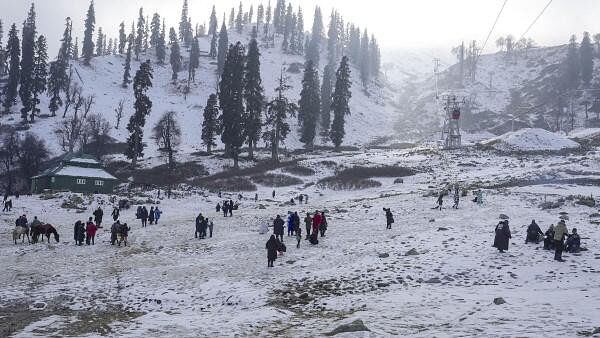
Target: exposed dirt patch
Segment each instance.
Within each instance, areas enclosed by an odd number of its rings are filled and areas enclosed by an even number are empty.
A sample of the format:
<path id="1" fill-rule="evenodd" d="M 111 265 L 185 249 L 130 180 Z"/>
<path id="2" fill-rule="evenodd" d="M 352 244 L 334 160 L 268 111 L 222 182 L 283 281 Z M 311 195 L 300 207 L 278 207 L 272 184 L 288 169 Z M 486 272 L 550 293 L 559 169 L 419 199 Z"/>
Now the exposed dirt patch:
<path id="1" fill-rule="evenodd" d="M 264 186 L 275 187 L 285 187 L 297 185 L 300 185 L 304 183 L 303 181 L 295 177 L 279 174 L 264 174 L 262 175 L 253 176 L 251 179 L 254 183 Z"/>

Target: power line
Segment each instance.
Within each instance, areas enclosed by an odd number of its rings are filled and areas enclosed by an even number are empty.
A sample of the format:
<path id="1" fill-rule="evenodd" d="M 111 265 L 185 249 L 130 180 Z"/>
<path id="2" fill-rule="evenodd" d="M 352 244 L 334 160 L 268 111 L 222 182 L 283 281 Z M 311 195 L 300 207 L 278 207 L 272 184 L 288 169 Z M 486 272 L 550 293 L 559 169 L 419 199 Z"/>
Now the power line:
<path id="1" fill-rule="evenodd" d="M 482 53 L 486 46 L 493 32 L 506 5 L 508 1 L 509 0 L 505 0 L 493 24 L 480 51 L 479 55 Z"/>
<path id="2" fill-rule="evenodd" d="M 547 4 L 538 15 L 534 20 L 529 26 L 525 32 L 523 33 L 519 39 L 520 40 L 527 34 L 536 23 L 539 19 L 544 13 L 553 1 L 554 0 L 549 0 L 549 1 Z"/>

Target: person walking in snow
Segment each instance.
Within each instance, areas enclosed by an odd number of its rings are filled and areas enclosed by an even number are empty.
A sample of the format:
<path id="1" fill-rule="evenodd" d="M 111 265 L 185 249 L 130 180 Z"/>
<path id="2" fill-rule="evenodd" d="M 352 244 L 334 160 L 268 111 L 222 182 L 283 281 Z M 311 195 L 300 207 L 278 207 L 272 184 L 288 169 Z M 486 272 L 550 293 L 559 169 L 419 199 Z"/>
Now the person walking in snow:
<path id="1" fill-rule="evenodd" d="M 276 195 L 276 193 L 274 189 L 272 192 L 272 198 L 274 199 Z"/>
<path id="2" fill-rule="evenodd" d="M 216 207 L 216 211 L 218 214 L 221 210 L 221 206 L 220 203 L 217 203 Z"/>
<path id="3" fill-rule="evenodd" d="M 555 225 L 551 224 L 545 233 L 544 244 L 543 250 L 553 250 L 554 248 L 554 226 Z"/>
<path id="4" fill-rule="evenodd" d="M 284 231 L 284 222 L 280 215 L 277 215 L 275 220 L 274 221 L 273 226 L 273 230 L 275 237 L 281 241 L 283 241 Z"/>
<path id="5" fill-rule="evenodd" d="M 564 249 L 564 239 L 568 234 L 568 230 L 565 221 L 561 220 L 557 224 L 554 229 L 554 237 L 555 255 L 554 260 L 561 262 L 565 262 L 562 258 L 562 254 Z"/>
<path id="6" fill-rule="evenodd" d="M 388 230 L 392 229 L 392 225 L 394 222 L 393 214 L 392 213 L 390 208 L 383 208 L 384 212 L 385 210 L 386 218 L 386 224 L 387 222 L 386 230 Z"/>
<path id="7" fill-rule="evenodd" d="M 273 264 L 277 257 L 277 251 L 280 245 L 280 242 L 276 239 L 275 235 L 271 235 L 270 239 L 267 241 L 266 246 L 267 251 L 268 267 L 274 267 L 274 265 Z"/>
<path id="8" fill-rule="evenodd" d="M 111 245 L 114 245 L 117 240 L 117 234 L 119 233 L 121 226 L 120 222 L 118 219 L 111 227 Z"/>
<path id="9" fill-rule="evenodd" d="M 440 192 L 438 196 L 437 203 L 438 204 L 436 208 L 433 209 L 439 209 L 441 211 L 443 207 L 443 201 L 444 193 L 442 192 Z"/>
<path id="10" fill-rule="evenodd" d="M 150 225 L 153 225 L 154 223 L 154 219 L 155 215 L 154 211 L 154 207 L 151 207 L 150 211 L 149 212 L 149 221 Z"/>
<path id="11" fill-rule="evenodd" d="M 320 237 L 325 237 L 325 232 L 327 231 L 327 227 L 328 225 L 326 217 L 325 212 L 322 212 L 321 215 L 321 222 L 319 228 L 320 233 Z"/>
<path id="12" fill-rule="evenodd" d="M 301 231 L 300 224 L 300 218 L 297 212 L 294 212 L 292 216 L 293 220 L 293 227 L 294 233 L 297 233 L 299 231 Z"/>
<path id="13" fill-rule="evenodd" d="M 296 236 L 297 244 L 297 248 L 300 248 L 300 244 L 302 240 L 301 228 L 299 226 L 298 228 L 295 235 Z"/>
<path id="14" fill-rule="evenodd" d="M 94 221 L 99 228 L 101 228 L 101 224 L 103 219 L 103 210 L 100 208 L 102 207 L 98 207 L 96 211 L 95 210 L 93 214 L 94 216 Z"/>
<path id="15" fill-rule="evenodd" d="M 233 200 L 230 200 L 229 203 L 228 209 L 229 213 L 229 217 L 232 217 L 233 216 L 234 204 Z"/>
<path id="16" fill-rule="evenodd" d="M 92 222 L 92 218 L 90 217 L 86 225 L 86 245 L 90 245 L 90 243 L 95 246 L 95 235 L 97 230 L 97 226 Z"/>
<path id="17" fill-rule="evenodd" d="M 75 223 L 75 227 L 74 231 L 75 235 L 75 240 L 77 245 L 82 246 L 85 238 L 85 227 L 82 221 L 78 221 Z"/>
<path id="18" fill-rule="evenodd" d="M 312 232 L 318 235 L 319 229 L 320 226 L 322 221 L 322 217 L 319 211 L 317 210 L 315 213 L 315 215 L 313 217 Z"/>
<path id="19" fill-rule="evenodd" d="M 206 222 L 207 221 L 209 232 L 209 237 L 212 238 L 213 236 L 213 229 L 214 225 L 213 221 L 209 221 L 207 218 Z"/>
<path id="20" fill-rule="evenodd" d="M 111 214 L 114 222 L 115 222 L 119 219 L 120 213 L 120 211 L 118 207 L 114 207 L 112 212 Z"/>
<path id="21" fill-rule="evenodd" d="M 222 209 L 224 217 L 227 217 L 228 213 L 228 201 L 224 201 L 223 204 Z"/>
<path id="22" fill-rule="evenodd" d="M 543 238 L 544 233 L 542 231 L 538 225 L 535 221 L 536 220 L 532 220 L 531 224 L 528 226 L 525 244 L 529 243 L 530 242 L 537 244 L 540 242 L 540 238 Z"/>
<path id="23" fill-rule="evenodd" d="M 201 240 L 202 236 L 202 224 L 204 221 L 204 217 L 201 213 L 196 217 L 195 224 L 195 238 L 199 238 L 199 236 Z"/>
<path id="24" fill-rule="evenodd" d="M 149 214 L 147 209 L 144 205 L 141 210 L 141 215 L 142 227 L 147 227 L 148 218 Z"/>
<path id="25" fill-rule="evenodd" d="M 157 206 L 154 211 L 154 220 L 155 224 L 158 224 L 158 222 L 162 214 L 162 212 Z"/>
<path id="26" fill-rule="evenodd" d="M 458 185 L 455 188 L 454 194 L 453 196 L 454 204 L 452 208 L 454 209 L 458 209 L 459 206 L 460 196 Z"/>
<path id="27" fill-rule="evenodd" d="M 290 210 L 290 212 L 288 212 L 287 223 L 287 230 L 288 236 L 293 236 L 294 234 L 294 221 L 293 214 Z"/>
<path id="28" fill-rule="evenodd" d="M 495 229 L 495 235 L 493 247 L 495 247 L 500 251 L 498 252 L 504 253 L 504 251 L 508 250 L 509 244 L 509 239 L 511 238 L 511 234 L 508 219 L 503 221 L 499 222 Z"/>
<path id="29" fill-rule="evenodd" d="M 299 201 L 299 204 L 302 204 L 304 199 L 304 198 L 302 194 L 301 193 L 298 197 Z"/>
<path id="30" fill-rule="evenodd" d="M 255 193 L 255 197 L 254 198 L 255 202 L 258 202 L 258 195 L 259 194 Z"/>
<path id="31" fill-rule="evenodd" d="M 306 232 L 307 233 L 306 238 L 306 240 L 309 240 L 311 231 L 312 219 L 312 218 L 309 212 L 304 219 Z"/>

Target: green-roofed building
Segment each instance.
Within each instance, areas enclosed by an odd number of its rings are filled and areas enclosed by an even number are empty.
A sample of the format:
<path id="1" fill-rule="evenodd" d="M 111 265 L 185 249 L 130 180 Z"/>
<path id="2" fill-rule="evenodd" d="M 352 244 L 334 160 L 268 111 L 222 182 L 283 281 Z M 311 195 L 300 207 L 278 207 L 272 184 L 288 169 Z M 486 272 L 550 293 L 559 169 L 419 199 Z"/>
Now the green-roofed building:
<path id="1" fill-rule="evenodd" d="M 98 160 L 94 156 L 83 154 L 66 154 L 58 164 L 39 175 L 32 178 L 32 193 L 41 193 L 47 191 L 67 191 L 81 193 L 90 193 L 111 194 L 118 183 L 118 179 L 106 171 Z"/>

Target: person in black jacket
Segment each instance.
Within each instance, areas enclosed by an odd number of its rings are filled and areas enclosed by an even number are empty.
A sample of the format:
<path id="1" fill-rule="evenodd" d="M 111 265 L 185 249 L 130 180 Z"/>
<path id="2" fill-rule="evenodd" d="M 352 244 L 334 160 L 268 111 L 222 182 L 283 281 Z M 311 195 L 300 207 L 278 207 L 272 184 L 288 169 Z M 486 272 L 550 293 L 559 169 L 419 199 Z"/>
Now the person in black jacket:
<path id="1" fill-rule="evenodd" d="M 267 241 L 266 246 L 267 251 L 268 267 L 273 267 L 274 262 L 277 257 L 277 251 L 280 245 L 280 242 L 276 239 L 275 235 L 271 235 L 270 239 Z"/>
<path id="2" fill-rule="evenodd" d="M 276 239 L 281 239 L 279 240 L 283 241 L 284 231 L 284 222 L 280 215 L 277 215 L 276 219 L 275 219 L 273 224 L 274 232 Z"/>
<path id="3" fill-rule="evenodd" d="M 544 250 L 554 250 L 554 226 L 552 223 L 545 234 L 544 245 Z"/>
<path id="4" fill-rule="evenodd" d="M 119 219 L 120 213 L 120 211 L 118 207 L 114 207 L 113 211 L 112 212 L 113 221 L 115 222 Z"/>
<path id="5" fill-rule="evenodd" d="M 85 226 L 83 222 L 78 220 L 75 224 L 74 230 L 74 234 L 75 240 L 77 245 L 81 246 L 82 245 L 85 238 Z"/>
<path id="6" fill-rule="evenodd" d="M 509 244 L 509 239 L 511 238 L 511 234 L 508 220 L 504 220 L 497 225 L 495 229 L 495 237 L 493 247 L 496 247 L 502 254 L 506 250 L 508 250 Z"/>
<path id="7" fill-rule="evenodd" d="M 530 243 L 528 242 L 536 243 L 536 244 L 540 242 L 540 236 L 543 236 L 544 234 L 540 228 L 535 221 L 536 220 L 532 220 L 531 224 L 528 226 L 525 244 Z"/>
<path id="8" fill-rule="evenodd" d="M 389 230 L 392 228 L 392 223 L 393 225 L 394 221 L 393 215 L 390 208 L 383 208 L 386 214 L 386 221 L 387 225 L 386 229 Z"/>
<path id="9" fill-rule="evenodd" d="M 147 227 L 147 223 L 149 214 L 147 209 L 144 205 L 141 210 L 141 214 L 140 216 L 142 223 L 142 227 Z"/>
<path id="10" fill-rule="evenodd" d="M 101 226 L 103 218 L 103 210 L 99 207 L 95 210 L 93 214 L 94 216 L 94 221 L 98 228 L 101 228 Z"/>

